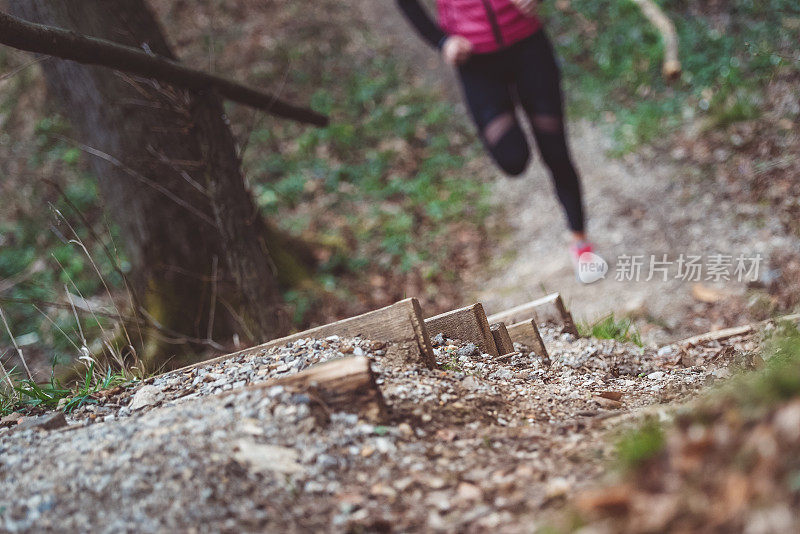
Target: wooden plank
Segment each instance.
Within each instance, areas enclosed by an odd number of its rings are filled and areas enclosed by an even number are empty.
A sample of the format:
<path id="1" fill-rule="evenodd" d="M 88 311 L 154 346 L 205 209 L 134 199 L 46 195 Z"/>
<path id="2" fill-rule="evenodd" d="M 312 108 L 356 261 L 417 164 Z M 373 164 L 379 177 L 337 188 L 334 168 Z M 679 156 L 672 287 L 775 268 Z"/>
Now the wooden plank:
<path id="1" fill-rule="evenodd" d="M 550 358 L 542 339 L 536 323 L 533 319 L 517 323 L 506 328 L 513 342 L 519 343 L 529 348 L 540 357 L 544 359 Z"/>
<path id="2" fill-rule="evenodd" d="M 475 343 L 482 352 L 495 356 L 499 355 L 482 304 L 476 304 L 448 312 L 426 319 L 425 324 L 429 333 L 434 335 L 441 333 L 448 338 Z"/>
<path id="3" fill-rule="evenodd" d="M 225 397 L 243 392 L 267 389 L 276 386 L 282 386 L 292 391 L 308 393 L 314 402 L 321 406 L 327 414 L 337 411 L 345 411 L 357 414 L 366 419 L 377 422 L 386 421 L 388 411 L 384 398 L 376 382 L 369 358 L 362 356 L 356 356 L 336 359 L 312 366 L 295 374 L 249 385 L 223 393 L 220 397 Z"/>
<path id="4" fill-rule="evenodd" d="M 490 323 L 504 322 L 507 324 L 515 324 L 532 318 L 537 324 L 548 320 L 554 320 L 559 323 L 564 325 L 564 330 L 576 336 L 579 335 L 571 314 L 566 308 L 559 293 L 554 293 L 546 296 L 492 315 L 488 319 Z"/>
<path id="5" fill-rule="evenodd" d="M 505 323 L 496 323 L 489 326 L 497 349 L 500 356 L 503 356 L 515 352 L 512 340 L 509 335 Z"/>
<path id="6" fill-rule="evenodd" d="M 323 339 L 332 335 L 343 337 L 353 337 L 360 336 L 366 339 L 409 345 L 418 354 L 421 361 L 425 366 L 431 369 L 436 365 L 432 347 L 419 302 L 416 298 L 409 298 L 386 307 L 360 315 L 310 329 L 243 350 L 192 364 L 172 372 L 184 372 L 199 367 L 220 362 L 235 357 L 251 355 L 304 338 L 314 338 Z"/>
<path id="7" fill-rule="evenodd" d="M 333 360 L 313 366 L 296 374 L 281 378 L 251 387 L 267 388 L 278 385 L 300 391 L 312 393 L 315 400 L 320 402 L 331 411 L 346 411 L 356 413 L 365 418 L 375 421 L 386 421 L 387 411 L 385 402 L 372 371 L 369 358 L 361 356 Z"/>
<path id="8" fill-rule="evenodd" d="M 800 314 L 793 314 L 746 325 L 728 328 L 702 334 L 678 341 L 674 344 L 683 345 L 695 345 L 715 341 L 721 341 L 733 337 L 750 333 L 770 323 L 774 323 L 786 321 L 800 321 Z"/>

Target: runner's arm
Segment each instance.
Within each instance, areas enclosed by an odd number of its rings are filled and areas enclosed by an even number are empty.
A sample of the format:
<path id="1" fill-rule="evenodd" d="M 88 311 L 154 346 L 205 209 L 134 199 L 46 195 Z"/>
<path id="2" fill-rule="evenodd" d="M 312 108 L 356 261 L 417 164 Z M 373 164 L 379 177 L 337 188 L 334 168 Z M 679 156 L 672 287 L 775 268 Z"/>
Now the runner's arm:
<path id="1" fill-rule="evenodd" d="M 419 0 L 396 0 L 397 5 L 401 9 L 405 16 L 421 36 L 427 42 L 432 46 L 440 49 L 448 36 L 432 19 L 420 3 Z"/>

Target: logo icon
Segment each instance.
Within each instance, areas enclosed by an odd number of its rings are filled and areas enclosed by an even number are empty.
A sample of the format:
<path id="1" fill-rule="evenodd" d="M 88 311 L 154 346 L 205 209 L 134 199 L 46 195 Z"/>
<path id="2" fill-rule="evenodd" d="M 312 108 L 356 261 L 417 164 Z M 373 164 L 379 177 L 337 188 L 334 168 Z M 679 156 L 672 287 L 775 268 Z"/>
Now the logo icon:
<path id="1" fill-rule="evenodd" d="M 577 275 L 579 280 L 585 284 L 591 284 L 605 278 L 609 268 L 608 263 L 600 256 L 592 252 L 585 252 L 578 258 L 578 264 Z"/>

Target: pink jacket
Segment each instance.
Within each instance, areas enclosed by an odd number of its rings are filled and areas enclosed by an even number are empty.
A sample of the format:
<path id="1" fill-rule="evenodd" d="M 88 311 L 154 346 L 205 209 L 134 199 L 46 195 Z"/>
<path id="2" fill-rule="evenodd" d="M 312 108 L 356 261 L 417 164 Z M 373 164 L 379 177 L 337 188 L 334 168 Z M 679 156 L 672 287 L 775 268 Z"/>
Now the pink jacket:
<path id="1" fill-rule="evenodd" d="M 437 0 L 439 16 L 439 24 L 447 34 L 463 36 L 471 42 L 476 53 L 484 53 L 493 52 L 510 45 L 531 35 L 540 29 L 542 25 L 538 18 L 525 15 L 509 0 Z"/>

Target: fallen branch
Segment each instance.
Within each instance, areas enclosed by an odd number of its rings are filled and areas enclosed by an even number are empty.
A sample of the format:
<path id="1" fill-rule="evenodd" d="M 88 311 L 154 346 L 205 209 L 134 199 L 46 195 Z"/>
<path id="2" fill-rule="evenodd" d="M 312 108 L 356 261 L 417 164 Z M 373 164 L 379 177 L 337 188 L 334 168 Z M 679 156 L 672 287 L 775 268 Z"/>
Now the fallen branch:
<path id="1" fill-rule="evenodd" d="M 154 78 L 192 91 L 215 90 L 226 99 L 260 109 L 276 116 L 318 126 L 326 126 L 329 122 L 327 117 L 312 110 L 290 104 L 269 93 L 258 90 L 222 77 L 187 67 L 175 61 L 132 47 L 58 28 L 29 22 L 0 11 L 0 43 L 20 50 L 48 55 L 89 65 L 97 65 L 150 78 Z"/>
<path id="2" fill-rule="evenodd" d="M 645 17 L 654 25 L 661 35 L 664 43 L 665 51 L 665 58 L 662 68 L 662 72 L 665 78 L 672 80 L 677 79 L 683 70 L 679 58 L 679 50 L 677 34 L 674 25 L 658 5 L 651 0 L 632 0 L 640 9 Z"/>

